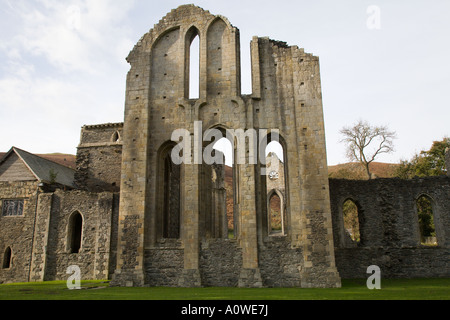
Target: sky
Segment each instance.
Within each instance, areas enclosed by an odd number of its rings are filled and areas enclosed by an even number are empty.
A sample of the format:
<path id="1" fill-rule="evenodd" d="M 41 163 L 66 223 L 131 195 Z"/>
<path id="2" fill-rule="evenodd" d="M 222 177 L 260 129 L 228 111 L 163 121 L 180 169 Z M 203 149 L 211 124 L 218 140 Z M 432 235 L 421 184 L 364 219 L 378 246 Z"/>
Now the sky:
<path id="1" fill-rule="evenodd" d="M 214 14 L 224 15 L 240 31 L 242 76 L 242 94 L 251 94 L 250 59 L 250 42 L 253 36 L 268 37 L 295 45 L 319 57 L 320 64 L 328 164 L 333 165 L 348 162 L 339 130 L 362 119 L 373 125 L 382 125 L 397 133 L 394 153 L 380 156 L 376 161 L 393 163 L 409 159 L 416 153 L 430 148 L 433 142 L 450 135 L 450 2 L 446 0 L 421 1 L 343 0 L 294 1 L 200 0 L 192 3 Z M 83 125 L 123 121 L 125 94 L 125 81 L 129 66 L 125 59 L 135 43 L 172 9 L 191 2 L 140 0 L 0 0 L 0 116 L 0 152 L 6 152 L 13 146 L 35 153 L 64 153 L 75 154 Z"/>

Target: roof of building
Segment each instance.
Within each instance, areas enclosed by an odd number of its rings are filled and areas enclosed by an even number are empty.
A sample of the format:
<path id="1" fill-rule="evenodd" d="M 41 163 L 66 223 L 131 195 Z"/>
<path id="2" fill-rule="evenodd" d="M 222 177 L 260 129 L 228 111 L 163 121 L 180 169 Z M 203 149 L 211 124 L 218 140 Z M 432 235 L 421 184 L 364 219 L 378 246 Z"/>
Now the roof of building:
<path id="1" fill-rule="evenodd" d="M 120 123 L 105 123 L 101 124 L 85 125 L 84 124 L 83 128 L 91 129 L 89 128 L 96 128 L 113 127 L 123 127 L 124 123 L 122 122 L 118 122 Z"/>
<path id="2" fill-rule="evenodd" d="M 7 159 L 10 154 L 14 152 L 25 164 L 32 173 L 36 178 L 36 179 L 45 183 L 55 183 L 70 187 L 74 187 L 74 176 L 75 170 L 44 158 L 15 147 L 12 147 L 9 151 L 0 158 L 0 166 Z"/>

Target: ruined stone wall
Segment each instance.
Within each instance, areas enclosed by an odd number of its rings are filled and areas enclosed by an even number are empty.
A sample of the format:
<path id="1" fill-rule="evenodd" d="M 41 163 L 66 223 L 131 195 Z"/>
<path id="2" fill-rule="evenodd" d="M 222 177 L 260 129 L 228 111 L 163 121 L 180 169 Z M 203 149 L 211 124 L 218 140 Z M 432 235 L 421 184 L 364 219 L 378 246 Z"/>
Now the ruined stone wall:
<path id="1" fill-rule="evenodd" d="M 340 286 L 340 281 L 334 263 L 334 252 L 333 241 L 328 235 L 332 233 L 331 216 L 329 204 L 329 193 L 321 86 L 319 58 L 296 46 L 288 46 L 286 43 L 265 38 L 254 37 L 251 43 L 253 91 L 254 100 L 252 105 L 254 126 L 262 128 L 278 128 L 280 133 L 280 142 L 283 147 L 286 184 L 286 200 L 287 234 L 293 247 L 302 247 L 303 261 L 300 271 L 301 285 L 305 287 Z"/>
<path id="2" fill-rule="evenodd" d="M 184 252 L 180 241 L 175 240 L 173 241 L 166 241 L 159 244 L 159 245 L 145 250 L 145 275 L 147 283 L 151 286 L 167 286 L 174 287 L 178 286 L 183 269 L 184 261 Z"/>
<path id="3" fill-rule="evenodd" d="M 114 262 L 116 241 L 114 234 L 117 224 L 118 213 L 117 208 L 118 201 L 117 196 L 112 193 L 92 193 L 81 191 L 56 191 L 52 196 L 50 215 L 47 232 L 48 236 L 44 280 L 63 280 L 67 279 L 66 269 L 71 265 L 80 266 L 82 279 L 108 279 L 115 266 Z M 69 246 L 70 239 L 70 217 L 77 212 L 82 215 L 82 235 L 80 252 L 72 253 Z"/>
<path id="4" fill-rule="evenodd" d="M 0 182 L 0 283 L 17 282 L 24 282 L 28 281 L 30 266 L 33 241 L 34 223 L 36 212 L 38 185 L 38 181 L 20 181 L 16 182 Z M 2 210 L 3 202 L 10 199 L 24 199 L 23 216 L 2 216 Z M 4 268 L 5 253 L 8 246 L 11 250 L 11 262 L 10 267 Z"/>
<path id="5" fill-rule="evenodd" d="M 211 239 L 202 242 L 200 256 L 200 269 L 202 284 L 206 286 L 213 286 L 234 287 L 238 286 L 241 267 L 242 269 L 242 252 L 236 240 L 220 239 Z"/>
<path id="6" fill-rule="evenodd" d="M 299 276 L 303 262 L 303 257 L 302 248 L 292 248 L 290 243 L 286 237 L 281 237 L 275 236 L 266 238 L 265 245 L 260 251 L 260 266 L 263 285 L 269 287 L 300 287 L 301 284 Z"/>
<path id="7" fill-rule="evenodd" d="M 361 278 L 366 277 L 367 266 L 378 265 L 381 269 L 383 277 L 450 277 L 449 263 L 450 243 L 449 239 L 450 233 L 450 178 L 444 177 L 438 177 L 418 178 L 409 180 L 393 179 L 378 179 L 366 181 L 342 180 L 330 179 L 330 190 L 336 261 L 341 276 L 347 278 Z M 438 246 L 434 247 L 429 247 L 421 245 L 418 219 L 416 205 L 416 200 L 422 195 L 427 195 L 432 199 L 433 211 Z M 358 245 L 352 244 L 345 240 L 346 236 L 344 231 L 342 205 L 348 199 L 353 200 L 358 207 L 358 214 L 361 239 Z"/>
<path id="8" fill-rule="evenodd" d="M 238 287 L 241 276 L 242 263 L 242 252 L 237 241 L 233 239 L 210 239 L 202 241 L 200 249 L 200 262 L 199 267 L 202 286 L 221 287 Z M 300 287 L 299 269 L 303 261 L 302 248 L 292 249 L 286 237 L 271 237 L 267 239 L 265 247 L 260 249 L 260 265 L 262 285 L 266 287 Z M 184 251 L 180 241 L 167 241 L 146 250 L 145 259 L 147 284 L 151 286 L 178 286 L 182 283 Z"/>
<path id="9" fill-rule="evenodd" d="M 117 192 L 120 190 L 120 178 L 122 154 L 122 141 L 123 123 L 109 124 L 85 126 L 82 128 L 80 142 L 78 147 L 76 160 L 77 170 L 75 174 L 75 183 L 78 188 L 94 192 L 100 192 L 104 191 Z"/>
<path id="10" fill-rule="evenodd" d="M 203 229 L 210 224 L 204 210 L 204 199 L 210 199 L 211 189 L 203 183 L 205 171 L 198 162 L 198 147 L 206 130 L 210 128 L 243 130 L 252 129 L 266 129 L 272 140 L 271 129 L 279 129 L 287 166 L 286 211 L 287 241 L 294 248 L 301 248 L 302 259 L 297 259 L 297 282 L 306 287 L 340 287 L 340 279 L 335 268 L 331 224 L 319 63 L 318 58 L 297 47 L 264 38 L 253 38 L 251 45 L 253 89 L 252 95 L 241 95 L 239 30 L 223 16 L 213 14 L 193 5 L 183 5 L 171 11 L 140 39 L 127 58 L 131 68 L 128 72 L 124 122 L 118 259 L 118 266 L 113 284 L 124 285 L 145 285 L 151 272 L 146 264 L 164 239 L 162 230 L 165 199 L 163 158 L 170 152 L 169 144 L 176 129 L 184 129 L 193 139 L 190 162 L 180 165 L 180 235 L 183 251 L 183 267 L 178 284 L 182 286 L 201 285 L 202 264 L 209 255 L 202 255 L 202 242 L 210 237 L 217 238 L 217 234 Z M 266 248 L 264 242 L 268 232 L 267 197 L 266 177 L 261 175 L 262 164 L 251 162 L 250 144 L 245 142 L 236 149 L 242 152 L 244 161 L 233 166 L 236 238 L 242 261 L 238 286 L 262 286 L 260 251 Z M 198 98 L 190 100 L 189 67 L 190 55 L 190 44 L 197 35 L 200 39 L 199 66 L 200 70 Z M 265 133 L 257 132 L 259 138 L 265 138 Z M 201 123 L 201 128 L 196 127 L 195 123 Z"/>

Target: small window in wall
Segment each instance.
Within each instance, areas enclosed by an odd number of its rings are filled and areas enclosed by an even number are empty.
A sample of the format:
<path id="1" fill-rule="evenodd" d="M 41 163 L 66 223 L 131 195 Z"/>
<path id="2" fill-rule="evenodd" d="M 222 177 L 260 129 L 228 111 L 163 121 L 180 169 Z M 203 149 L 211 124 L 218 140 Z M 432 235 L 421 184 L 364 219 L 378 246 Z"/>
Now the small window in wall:
<path id="1" fill-rule="evenodd" d="M 83 220 L 81 215 L 79 212 L 75 212 L 70 219 L 69 224 L 69 230 L 68 228 L 69 234 L 68 233 L 69 241 L 69 252 L 72 253 L 79 253 L 81 247 L 82 233 L 82 228 Z"/>
<path id="2" fill-rule="evenodd" d="M 3 200 L 2 207 L 2 215 L 5 216 L 23 216 L 23 212 L 24 200 Z"/>
<path id="3" fill-rule="evenodd" d="M 360 241 L 359 219 L 358 216 L 358 207 L 354 201 L 349 199 L 344 202 L 343 206 L 343 210 L 344 226 L 345 230 L 353 241 L 359 243 Z"/>
<path id="4" fill-rule="evenodd" d="M 7 269 L 11 267 L 11 262 L 12 252 L 10 247 L 8 247 L 5 251 L 3 259 L 3 269 Z"/>
<path id="5" fill-rule="evenodd" d="M 112 142 L 119 142 L 120 138 L 119 132 L 116 131 L 113 135 L 112 138 Z"/>
<path id="6" fill-rule="evenodd" d="M 420 241 L 422 245 L 428 245 L 433 246 L 437 245 L 436 233 L 435 228 L 434 221 L 433 208 L 432 201 L 430 197 L 425 195 L 421 195 L 417 200 L 416 203 L 419 225 L 420 237 Z"/>

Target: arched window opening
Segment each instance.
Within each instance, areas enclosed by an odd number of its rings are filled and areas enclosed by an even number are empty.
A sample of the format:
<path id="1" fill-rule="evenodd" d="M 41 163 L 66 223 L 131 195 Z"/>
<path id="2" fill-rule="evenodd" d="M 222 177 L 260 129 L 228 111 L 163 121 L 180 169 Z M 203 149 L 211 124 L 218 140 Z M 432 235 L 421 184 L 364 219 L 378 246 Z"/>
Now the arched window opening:
<path id="1" fill-rule="evenodd" d="M 264 151 L 265 161 L 267 205 L 267 226 L 269 235 L 285 235 L 286 226 L 285 197 L 287 193 L 287 189 L 285 177 L 286 175 L 286 169 L 284 160 L 285 158 L 285 151 L 283 146 L 280 142 L 278 134 L 277 136 L 270 134 L 267 138 L 268 143 Z"/>
<path id="2" fill-rule="evenodd" d="M 200 65 L 200 39 L 198 34 L 194 33 L 195 35 L 190 44 L 189 51 L 189 99 L 199 99 L 199 95 Z"/>
<path id="3" fill-rule="evenodd" d="M 433 206 L 432 201 L 430 197 L 425 195 L 422 195 L 417 199 L 416 204 L 419 224 L 420 238 L 420 243 L 424 245 L 437 246 L 437 241 L 434 221 Z"/>
<path id="4" fill-rule="evenodd" d="M 348 198 L 343 204 L 343 210 L 344 228 L 346 232 L 350 237 L 353 242 L 360 243 L 360 230 L 359 226 L 358 207 L 354 201 Z"/>
<path id="5" fill-rule="evenodd" d="M 269 196 L 269 201 L 268 199 L 269 204 L 268 208 L 269 214 L 269 235 L 284 235 L 284 226 L 283 209 L 283 205 L 282 198 L 274 190 Z"/>
<path id="6" fill-rule="evenodd" d="M 163 185 L 164 189 L 163 218 L 163 238 L 174 239 L 180 238 L 180 188 L 181 166 L 174 164 L 171 158 L 171 148 L 164 158 L 164 178 Z"/>
<path id="7" fill-rule="evenodd" d="M 3 261 L 3 269 L 7 269 L 11 267 L 11 262 L 12 252 L 10 247 L 7 247 L 4 254 Z"/>
<path id="8" fill-rule="evenodd" d="M 69 223 L 69 249 L 70 253 L 79 253 L 80 249 L 81 249 L 82 233 L 83 218 L 79 212 L 75 212 L 71 217 Z"/>
<path id="9" fill-rule="evenodd" d="M 224 177 L 223 186 L 225 189 L 225 201 L 226 213 L 227 237 L 230 239 L 236 238 L 236 234 L 234 202 L 234 187 L 233 158 L 233 150 L 232 143 L 226 138 L 222 138 L 217 141 L 214 145 L 214 149 L 220 152 L 224 155 Z"/>
<path id="10" fill-rule="evenodd" d="M 112 142 L 119 142 L 120 138 L 119 132 L 116 131 L 113 135 L 112 138 Z"/>

